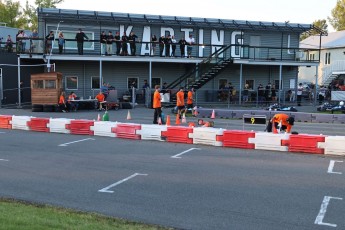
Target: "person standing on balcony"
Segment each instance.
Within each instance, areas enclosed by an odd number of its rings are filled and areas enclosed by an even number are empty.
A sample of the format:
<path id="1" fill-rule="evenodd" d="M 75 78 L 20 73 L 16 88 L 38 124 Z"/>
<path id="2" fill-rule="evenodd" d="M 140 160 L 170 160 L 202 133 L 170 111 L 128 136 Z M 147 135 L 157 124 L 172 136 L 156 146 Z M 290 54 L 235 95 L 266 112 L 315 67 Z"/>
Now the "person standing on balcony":
<path id="1" fill-rule="evenodd" d="M 154 56 L 155 54 L 156 47 L 157 39 L 156 35 L 152 35 L 151 40 L 151 55 Z"/>
<path id="2" fill-rule="evenodd" d="M 179 42 L 180 46 L 181 58 L 184 57 L 185 57 L 185 51 L 186 41 L 184 37 L 182 37 Z"/>
<path id="3" fill-rule="evenodd" d="M 165 42 L 164 43 L 165 39 L 163 35 L 159 38 L 159 43 L 160 57 L 163 57 L 164 44 Z"/>
<path id="4" fill-rule="evenodd" d="M 48 54 L 48 56 L 51 52 L 52 48 L 52 44 L 54 40 L 54 32 L 52 31 L 50 31 L 48 35 L 45 37 L 46 41 L 46 54 Z"/>
<path id="5" fill-rule="evenodd" d="M 194 40 L 192 33 L 191 35 L 190 33 L 189 38 L 186 39 L 186 42 L 188 46 L 187 47 L 187 52 L 188 58 L 191 58 L 192 54 L 193 46 L 195 42 L 195 38 Z"/>
<path id="6" fill-rule="evenodd" d="M 116 46 L 116 55 L 118 56 L 120 55 L 121 47 L 121 40 L 120 33 L 121 32 L 117 31 L 114 37 L 115 42 Z"/>
<path id="7" fill-rule="evenodd" d="M 128 38 L 128 39 L 130 43 L 130 48 L 132 57 L 133 56 L 135 56 L 136 52 L 136 39 L 138 38 L 137 35 L 136 36 L 134 32 L 131 32 Z"/>
<path id="8" fill-rule="evenodd" d="M 100 36 L 101 51 L 101 55 L 103 56 L 106 55 L 106 51 L 107 35 L 105 34 L 105 30 L 104 32 L 103 30 Z"/>
<path id="9" fill-rule="evenodd" d="M 128 44 L 127 46 L 128 39 L 128 35 L 127 37 L 126 32 L 124 32 L 122 38 L 121 37 L 122 43 L 122 56 L 128 56 Z"/>
<path id="10" fill-rule="evenodd" d="M 113 51 L 112 50 L 113 42 L 114 38 L 112 34 L 112 31 L 109 31 L 108 34 L 106 41 L 106 48 L 107 46 L 106 52 L 108 56 L 111 56 Z"/>
<path id="11" fill-rule="evenodd" d="M 166 57 L 170 57 L 170 47 L 172 42 L 171 39 L 171 35 L 168 35 L 166 39 L 164 40 L 165 46 L 165 55 Z"/>
<path id="12" fill-rule="evenodd" d="M 30 41 L 30 53 L 37 53 L 38 47 L 38 40 L 37 40 L 39 37 L 38 33 L 36 29 L 34 29 L 30 37 L 31 38 Z"/>
<path id="13" fill-rule="evenodd" d="M 172 36 L 171 39 L 172 47 L 172 51 L 171 56 L 174 57 L 175 57 L 176 44 L 177 42 L 174 36 Z"/>
<path id="14" fill-rule="evenodd" d="M 300 106 L 301 106 L 301 104 L 303 89 L 304 89 L 302 83 L 299 83 L 298 87 L 297 88 L 297 105 Z"/>
<path id="15" fill-rule="evenodd" d="M 64 45 L 65 43 L 65 41 L 63 33 L 60 31 L 59 33 L 58 40 L 59 54 L 62 54 Z"/>
<path id="16" fill-rule="evenodd" d="M 89 40 L 89 39 L 82 30 L 80 27 L 79 30 L 75 37 L 75 38 L 77 42 L 78 53 L 79 55 L 83 55 L 83 50 L 84 38 L 88 40 Z"/>
<path id="17" fill-rule="evenodd" d="M 7 49 L 8 53 L 11 53 L 13 50 L 13 43 L 12 39 L 10 35 L 8 35 L 6 42 L 6 51 Z"/>

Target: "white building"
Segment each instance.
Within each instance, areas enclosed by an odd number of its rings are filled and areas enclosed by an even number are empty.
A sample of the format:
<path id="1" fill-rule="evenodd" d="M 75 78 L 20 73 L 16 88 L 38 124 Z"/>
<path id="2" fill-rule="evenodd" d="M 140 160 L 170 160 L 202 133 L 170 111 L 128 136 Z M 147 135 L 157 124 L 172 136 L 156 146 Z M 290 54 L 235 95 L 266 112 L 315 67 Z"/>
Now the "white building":
<path id="1" fill-rule="evenodd" d="M 321 40 L 321 48 L 320 53 L 315 51 L 305 52 L 305 54 L 309 60 L 318 59 L 317 55 L 320 55 L 320 64 L 316 72 L 314 68 L 306 67 L 299 67 L 299 72 L 298 76 L 300 82 L 311 82 L 315 83 L 317 78 L 317 84 L 322 85 L 327 85 L 332 82 L 332 80 L 340 76 L 341 75 L 345 75 L 345 31 L 339 31 L 337 32 L 329 33 L 328 36 L 323 36 Z M 300 48 L 309 49 L 317 49 L 320 45 L 320 39 L 319 35 L 317 36 L 311 36 L 304 40 L 300 42 Z"/>

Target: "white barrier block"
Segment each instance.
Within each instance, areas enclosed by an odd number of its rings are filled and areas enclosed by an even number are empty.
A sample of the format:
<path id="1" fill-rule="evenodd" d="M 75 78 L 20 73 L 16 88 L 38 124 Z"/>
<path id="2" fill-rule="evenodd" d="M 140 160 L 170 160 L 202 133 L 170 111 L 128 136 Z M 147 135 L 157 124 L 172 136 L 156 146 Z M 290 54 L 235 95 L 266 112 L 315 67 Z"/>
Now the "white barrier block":
<path id="1" fill-rule="evenodd" d="M 288 151 L 288 146 L 282 146 L 282 140 L 289 140 L 290 136 L 290 134 L 278 134 L 263 132 L 258 132 L 255 134 L 255 138 L 249 138 L 248 142 L 251 143 L 255 144 L 255 149 L 267 150 L 280 151 Z"/>
<path id="2" fill-rule="evenodd" d="M 189 138 L 192 138 L 193 140 L 193 144 L 199 144 L 217 146 L 223 146 L 223 145 L 222 141 L 217 141 L 217 136 L 222 136 L 224 132 L 224 130 L 223 129 L 208 127 L 196 127 L 198 128 L 193 128 L 193 133 L 189 133 Z"/>
<path id="3" fill-rule="evenodd" d="M 28 121 L 31 121 L 32 116 L 14 116 L 13 114 L 12 119 L 12 129 L 25 130 L 30 130 L 29 126 L 27 124 Z"/>
<path id="4" fill-rule="evenodd" d="M 117 127 L 118 122 L 104 121 L 95 121 L 94 124 L 95 125 L 91 127 L 94 132 L 94 135 L 97 136 L 103 136 L 112 137 L 116 137 L 116 134 L 111 131 L 111 129 Z"/>
<path id="5" fill-rule="evenodd" d="M 318 144 L 318 148 L 323 148 L 324 150 L 324 154 L 329 155 L 334 155 L 345 156 L 345 151 L 344 146 L 345 140 L 345 136 L 326 136 L 325 138 L 325 142 L 319 142 Z"/>
<path id="6" fill-rule="evenodd" d="M 141 139 L 144 140 L 149 140 L 164 141 L 162 138 L 162 134 L 161 136 L 162 131 L 167 131 L 167 126 L 163 125 L 157 125 L 151 124 L 153 125 L 148 125 L 142 124 L 141 126 L 141 130 L 136 130 L 136 134 L 139 135 L 141 135 Z"/>
<path id="7" fill-rule="evenodd" d="M 70 130 L 65 127 L 69 125 L 70 125 L 73 119 L 61 118 L 50 118 L 49 123 L 47 126 L 50 128 L 50 132 L 53 133 L 62 133 L 69 134 L 70 132 Z"/>

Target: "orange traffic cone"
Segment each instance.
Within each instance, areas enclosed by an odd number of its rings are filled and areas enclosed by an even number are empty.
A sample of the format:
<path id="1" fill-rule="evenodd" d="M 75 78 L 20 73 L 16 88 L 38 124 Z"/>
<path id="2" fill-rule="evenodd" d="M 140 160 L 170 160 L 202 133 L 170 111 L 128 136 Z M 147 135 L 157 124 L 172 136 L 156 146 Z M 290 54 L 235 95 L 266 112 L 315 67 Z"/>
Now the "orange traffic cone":
<path id="1" fill-rule="evenodd" d="M 182 123 L 187 123 L 185 114 L 183 114 L 182 119 Z"/>
<path id="2" fill-rule="evenodd" d="M 176 116 L 176 120 L 175 124 L 178 125 L 182 124 L 181 123 L 180 119 L 180 115 L 178 113 Z"/>
<path id="3" fill-rule="evenodd" d="M 215 110 L 213 110 L 210 118 L 213 119 L 215 119 Z"/>
<path id="4" fill-rule="evenodd" d="M 100 113 L 99 115 L 98 113 L 97 120 L 97 121 L 101 121 Z"/>
<path id="5" fill-rule="evenodd" d="M 161 117 L 158 117 L 158 125 L 162 125 L 162 121 Z"/>
<path id="6" fill-rule="evenodd" d="M 127 120 L 131 120 L 132 119 L 131 116 L 130 111 L 128 109 Z"/>
<path id="7" fill-rule="evenodd" d="M 167 115 L 166 118 L 166 126 L 170 126 L 171 124 L 170 119 L 170 115 Z"/>

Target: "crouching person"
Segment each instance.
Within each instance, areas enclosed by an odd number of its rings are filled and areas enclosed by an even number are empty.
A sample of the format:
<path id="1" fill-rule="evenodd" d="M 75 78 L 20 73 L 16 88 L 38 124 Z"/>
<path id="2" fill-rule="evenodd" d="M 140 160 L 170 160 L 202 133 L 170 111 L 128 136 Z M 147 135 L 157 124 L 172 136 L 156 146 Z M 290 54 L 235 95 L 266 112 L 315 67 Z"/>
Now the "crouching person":
<path id="1" fill-rule="evenodd" d="M 281 131 L 288 133 L 291 133 L 292 126 L 294 125 L 294 118 L 289 116 L 285 114 L 275 114 L 271 120 L 269 122 L 267 126 L 266 131 L 269 132 L 277 133 Z"/>

